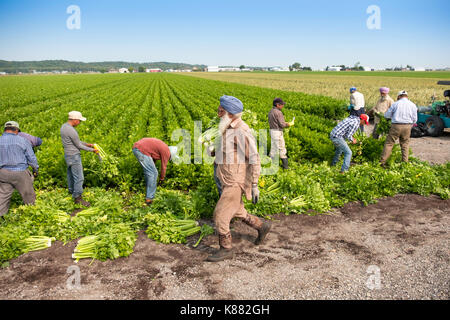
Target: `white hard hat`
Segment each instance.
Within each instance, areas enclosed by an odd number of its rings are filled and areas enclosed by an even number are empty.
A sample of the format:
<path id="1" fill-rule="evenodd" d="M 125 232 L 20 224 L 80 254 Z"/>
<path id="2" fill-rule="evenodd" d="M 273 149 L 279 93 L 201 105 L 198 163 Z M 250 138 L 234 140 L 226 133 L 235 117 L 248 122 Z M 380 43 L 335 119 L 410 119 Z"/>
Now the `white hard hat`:
<path id="1" fill-rule="evenodd" d="M 77 120 L 86 121 L 86 118 L 82 116 L 82 114 L 80 112 L 76 111 L 72 111 L 70 112 L 69 112 L 68 116 L 69 120 Z"/>

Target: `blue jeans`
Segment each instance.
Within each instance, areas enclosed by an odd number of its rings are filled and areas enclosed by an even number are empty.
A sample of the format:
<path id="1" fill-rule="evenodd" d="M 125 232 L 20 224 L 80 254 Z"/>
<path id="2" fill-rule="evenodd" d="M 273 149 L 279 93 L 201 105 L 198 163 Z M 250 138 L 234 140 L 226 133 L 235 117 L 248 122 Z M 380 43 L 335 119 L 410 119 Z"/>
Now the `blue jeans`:
<path id="1" fill-rule="evenodd" d="M 222 193 L 222 190 L 221 183 L 217 175 L 217 166 L 218 166 L 215 162 L 214 165 L 214 180 L 218 190 L 219 195 L 219 199 Z"/>
<path id="2" fill-rule="evenodd" d="M 344 153 L 344 161 L 341 170 L 343 172 L 348 170 L 350 166 L 350 162 L 352 157 L 352 152 L 344 138 L 331 138 L 331 140 L 335 146 L 336 148 L 334 157 L 331 165 L 334 166 L 337 164 L 342 153 Z"/>
<path id="3" fill-rule="evenodd" d="M 144 176 L 146 184 L 146 199 L 153 199 L 155 195 L 157 187 L 157 183 L 158 173 L 157 169 L 152 158 L 140 152 L 137 148 L 133 148 L 133 153 L 143 168 L 144 172 Z"/>
<path id="4" fill-rule="evenodd" d="M 67 176 L 68 188 L 69 192 L 75 199 L 81 196 L 83 192 L 83 187 L 84 177 L 82 164 L 81 159 L 81 154 L 76 154 L 74 155 L 65 155 L 65 159 L 67 166 Z"/>

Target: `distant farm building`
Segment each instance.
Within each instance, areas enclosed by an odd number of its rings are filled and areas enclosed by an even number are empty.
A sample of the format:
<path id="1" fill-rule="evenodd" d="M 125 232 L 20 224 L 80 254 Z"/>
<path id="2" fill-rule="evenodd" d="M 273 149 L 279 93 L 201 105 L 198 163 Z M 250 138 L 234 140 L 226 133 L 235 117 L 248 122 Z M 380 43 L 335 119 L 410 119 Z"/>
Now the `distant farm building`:
<path id="1" fill-rule="evenodd" d="M 222 72 L 234 72 L 241 71 L 240 68 L 236 67 L 223 67 L 219 68 L 219 71 Z"/>
<path id="2" fill-rule="evenodd" d="M 342 68 L 340 67 L 330 67 L 329 66 L 328 71 L 341 71 Z"/>
<path id="3" fill-rule="evenodd" d="M 144 70 L 148 73 L 151 73 L 162 72 L 162 69 L 158 68 L 152 68 Z"/>
<path id="4" fill-rule="evenodd" d="M 120 68 L 119 71 L 119 73 L 129 73 L 129 70 L 126 68 Z"/>
<path id="5" fill-rule="evenodd" d="M 290 71 L 288 67 L 272 67 L 268 69 L 270 70 L 268 71 L 281 72 L 288 72 Z"/>
<path id="6" fill-rule="evenodd" d="M 208 66 L 207 68 L 207 72 L 219 72 L 219 67 L 217 66 Z"/>

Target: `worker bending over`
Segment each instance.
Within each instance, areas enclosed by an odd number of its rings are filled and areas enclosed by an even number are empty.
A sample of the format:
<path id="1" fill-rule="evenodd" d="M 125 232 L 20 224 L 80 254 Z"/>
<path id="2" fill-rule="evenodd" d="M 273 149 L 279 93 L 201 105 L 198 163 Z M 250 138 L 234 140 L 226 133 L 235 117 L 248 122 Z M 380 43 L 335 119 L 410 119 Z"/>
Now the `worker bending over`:
<path id="1" fill-rule="evenodd" d="M 159 181 L 160 185 L 165 179 L 167 165 L 169 161 L 178 159 L 177 152 L 177 147 L 173 146 L 169 146 L 159 139 L 153 138 L 143 138 L 135 143 L 133 146 L 132 151 L 144 170 L 144 176 L 146 184 L 146 197 L 145 204 L 151 205 L 155 196 L 157 187 L 158 172 L 154 161 L 161 160 L 161 172 Z"/>
<path id="2" fill-rule="evenodd" d="M 31 205 L 35 203 L 36 196 L 33 185 L 34 177 L 37 177 L 39 168 L 36 157 L 29 142 L 24 138 L 19 136 L 19 124 L 14 121 L 8 121 L 5 125 L 3 134 L 0 138 L 0 217 L 7 213 L 9 209 L 10 200 L 14 190 L 18 191 L 26 205 Z M 33 175 L 28 169 L 30 166 L 33 170 Z"/>

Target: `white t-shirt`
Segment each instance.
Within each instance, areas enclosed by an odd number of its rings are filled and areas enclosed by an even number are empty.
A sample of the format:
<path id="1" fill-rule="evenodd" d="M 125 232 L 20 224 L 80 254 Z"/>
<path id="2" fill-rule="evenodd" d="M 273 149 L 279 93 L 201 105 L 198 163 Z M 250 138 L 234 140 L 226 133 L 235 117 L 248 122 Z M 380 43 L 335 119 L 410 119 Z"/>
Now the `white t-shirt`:
<path id="1" fill-rule="evenodd" d="M 363 94 L 357 91 L 354 91 L 350 96 L 350 105 L 351 103 L 354 107 L 354 110 L 358 110 L 365 107 L 365 103 L 364 96 Z"/>

